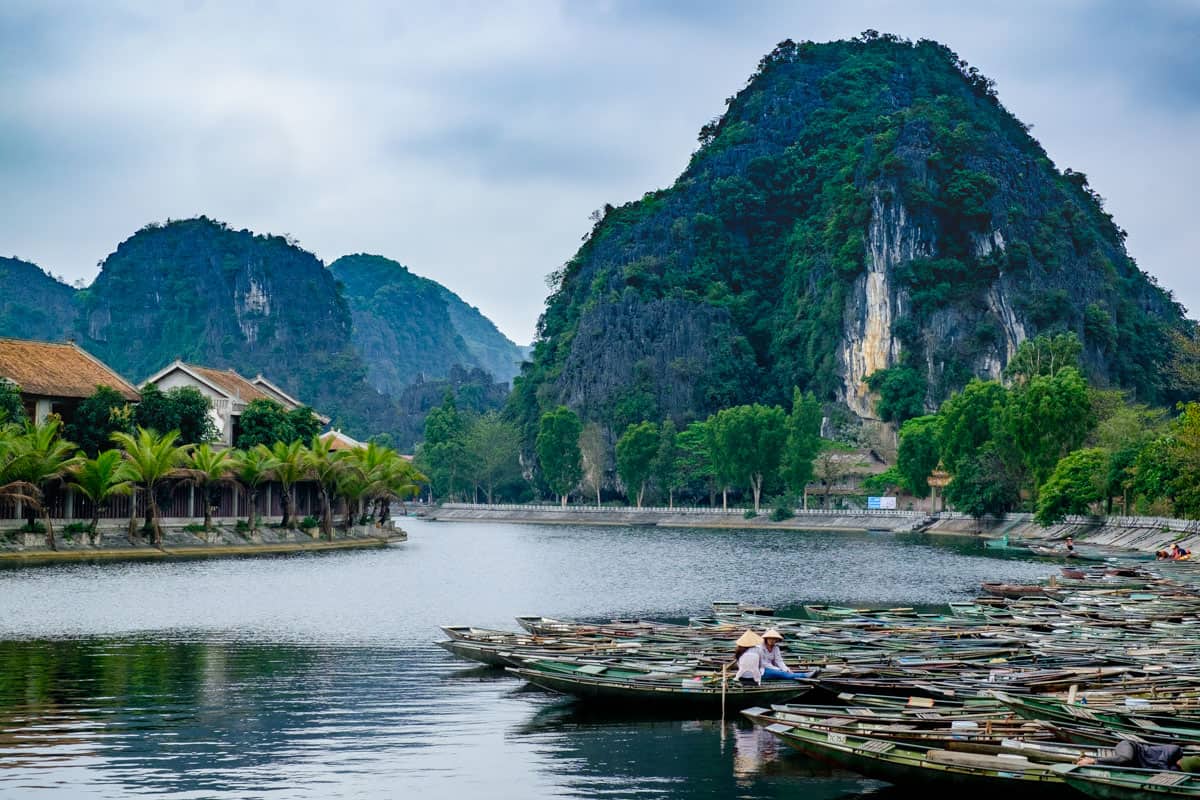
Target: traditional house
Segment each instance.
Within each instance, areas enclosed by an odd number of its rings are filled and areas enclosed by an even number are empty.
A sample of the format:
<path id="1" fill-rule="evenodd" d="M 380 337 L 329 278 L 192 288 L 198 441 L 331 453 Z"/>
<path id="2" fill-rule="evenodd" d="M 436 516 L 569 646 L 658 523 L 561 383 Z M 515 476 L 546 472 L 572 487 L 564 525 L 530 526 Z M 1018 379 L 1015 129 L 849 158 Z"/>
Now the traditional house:
<path id="1" fill-rule="evenodd" d="M 94 393 L 99 386 L 109 386 L 129 402 L 137 402 L 140 396 L 136 387 L 102 362 L 72 342 L 56 343 L 0 338 L 0 379 L 19 385 L 26 413 L 30 420 L 41 423 L 51 414 L 57 414 L 67 423 L 71 422 L 80 402 Z"/>
<path id="2" fill-rule="evenodd" d="M 345 451 L 365 448 L 366 444 L 355 439 L 343 433 L 340 429 L 323 432 L 320 436 L 321 439 L 330 441 L 330 451 Z"/>
<path id="3" fill-rule="evenodd" d="M 142 385 L 152 384 L 164 391 L 178 387 L 192 387 L 211 400 L 213 421 L 219 434 L 219 443 L 230 446 L 236 442 L 240 433 L 240 416 L 246 405 L 254 400 L 264 399 L 275 401 L 289 411 L 302 407 L 302 403 L 260 375 L 250 381 L 231 369 L 221 370 L 189 364 L 177 360 L 144 381 Z M 328 424 L 329 418 L 317 414 L 323 424 Z"/>

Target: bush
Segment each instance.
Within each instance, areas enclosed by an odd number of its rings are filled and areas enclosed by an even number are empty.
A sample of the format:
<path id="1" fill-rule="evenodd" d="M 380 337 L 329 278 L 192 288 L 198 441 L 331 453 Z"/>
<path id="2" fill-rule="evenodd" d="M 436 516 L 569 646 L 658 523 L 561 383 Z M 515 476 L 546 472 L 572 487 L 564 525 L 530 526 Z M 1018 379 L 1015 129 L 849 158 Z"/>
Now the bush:
<path id="1" fill-rule="evenodd" d="M 240 533 L 245 533 L 250 531 L 250 527 L 246 520 L 238 519 L 235 524 L 235 530 Z"/>
<path id="2" fill-rule="evenodd" d="M 744 519 L 753 519 L 757 518 L 758 514 L 752 509 L 747 509 L 744 513 Z"/>
<path id="3" fill-rule="evenodd" d="M 27 523 L 19 529 L 20 532 L 27 533 L 45 533 L 46 531 L 45 525 L 40 521 L 34 520 Z"/>
<path id="4" fill-rule="evenodd" d="M 783 499 L 775 505 L 770 515 L 770 519 L 777 522 L 791 519 L 795 516 L 793 504 L 790 499 Z"/>
<path id="5" fill-rule="evenodd" d="M 71 522 L 64 526 L 63 531 L 64 535 L 71 536 L 82 533 L 92 533 L 92 527 L 90 523 L 84 522 Z"/>
<path id="6" fill-rule="evenodd" d="M 310 529 L 317 528 L 320 524 L 318 519 L 312 515 L 304 517 L 300 522 L 298 526 L 302 529 Z"/>
<path id="7" fill-rule="evenodd" d="M 206 530 L 203 524 L 191 523 L 184 526 L 183 530 L 188 533 L 204 533 Z"/>

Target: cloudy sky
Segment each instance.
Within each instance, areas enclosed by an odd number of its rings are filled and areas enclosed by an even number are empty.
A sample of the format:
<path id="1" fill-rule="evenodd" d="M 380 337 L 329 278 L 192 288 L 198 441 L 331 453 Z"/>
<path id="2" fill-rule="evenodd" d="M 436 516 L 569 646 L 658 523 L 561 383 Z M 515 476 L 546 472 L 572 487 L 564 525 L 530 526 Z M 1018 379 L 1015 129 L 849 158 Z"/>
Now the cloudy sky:
<path id="1" fill-rule="evenodd" d="M 1085 171 L 1128 236 L 1131 253 L 1193 312 L 1200 312 L 1200 228 L 1193 198 L 1200 183 L 1200 0 L 1103 3 L 1068 0 L 967 4 L 960 2 L 601 2 L 597 0 L 449 3 L 158 2 L 7 0 L 0 5 L 0 252 L 31 260 L 70 281 L 94 279 L 98 262 L 147 221 L 207 214 L 239 228 L 290 234 L 327 262 L 353 251 L 383 254 L 441 282 L 480 308 L 520 344 L 529 341 L 546 292 L 543 278 L 574 254 L 592 210 L 672 183 L 695 146 L 697 131 L 744 82 L 762 55 L 784 38 L 820 41 L 850 36 L 868 28 L 943 41 L 997 82 L 1003 104 L 1029 124 L 1058 165 Z"/>

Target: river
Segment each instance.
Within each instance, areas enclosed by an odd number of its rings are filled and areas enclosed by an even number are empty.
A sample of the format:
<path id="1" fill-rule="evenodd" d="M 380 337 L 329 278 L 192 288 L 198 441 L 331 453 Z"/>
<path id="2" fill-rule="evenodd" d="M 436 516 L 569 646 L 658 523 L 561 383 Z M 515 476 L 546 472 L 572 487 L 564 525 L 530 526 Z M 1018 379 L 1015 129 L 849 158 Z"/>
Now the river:
<path id="1" fill-rule="evenodd" d="M 385 550 L 242 559 L 0 569 L 0 797 L 9 798 L 455 798 L 827 798 L 904 796 L 873 781 L 830 771 L 776 745 L 769 735 L 743 724 L 606 713 L 528 688 L 501 672 L 469 665 L 433 646 L 440 623 L 515 628 L 515 614 L 592 618 L 627 616 L 679 619 L 706 613 L 713 599 L 740 599 L 792 609 L 802 602 L 932 604 L 973 597 L 980 581 L 1042 578 L 1053 570 L 1049 564 L 994 557 L 971 539 L 913 535 L 436 523 L 404 519 L 411 541 Z"/>

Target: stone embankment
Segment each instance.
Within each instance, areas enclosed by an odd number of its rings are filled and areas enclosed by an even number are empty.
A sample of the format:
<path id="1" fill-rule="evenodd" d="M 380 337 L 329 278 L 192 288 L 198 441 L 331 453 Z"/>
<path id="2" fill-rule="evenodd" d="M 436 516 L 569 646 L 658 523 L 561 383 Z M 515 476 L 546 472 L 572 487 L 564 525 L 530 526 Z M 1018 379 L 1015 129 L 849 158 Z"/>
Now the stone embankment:
<path id="1" fill-rule="evenodd" d="M 912 530 L 928 521 L 925 512 L 900 511 L 876 511 L 864 512 L 837 510 L 798 511 L 794 518 L 775 522 L 765 513 L 753 518 L 745 518 L 745 509 L 647 507 L 643 508 L 541 505 L 480 505 L 447 503 L 417 512 L 420 516 L 439 521 L 504 521 L 529 523 L 712 528 L 747 528 L 807 530 L 822 529 L 855 531 L 880 530 L 895 532 Z"/>
<path id="2" fill-rule="evenodd" d="M 1062 524 L 1043 528 L 1030 514 L 1010 514 L 999 519 L 987 518 L 981 522 L 961 513 L 943 511 L 932 515 L 924 511 L 826 510 L 797 511 L 792 519 L 773 522 L 766 513 L 746 519 L 744 509 L 646 507 L 648 508 L 539 505 L 481 505 L 449 503 L 417 511 L 420 516 L 439 521 L 503 521 L 527 523 L 755 529 L 864 531 L 875 530 L 894 532 L 920 531 L 936 534 L 978 535 L 991 538 L 1005 536 L 1012 540 L 1060 541 L 1070 534 L 1083 543 L 1152 552 L 1178 542 L 1184 547 L 1200 552 L 1200 521 L 1152 517 L 1070 517 Z"/>
<path id="3" fill-rule="evenodd" d="M 235 523 L 215 524 L 213 531 L 203 532 L 193 520 L 165 520 L 162 548 L 153 546 L 149 537 L 139 531 L 131 542 L 125 525 L 102 524 L 98 541 L 83 533 L 66 533 L 64 525 L 55 525 L 57 550 L 47 548 L 45 533 L 29 532 L 12 527 L 0 531 L 0 563 L 39 563 L 68 561 L 160 559 L 266 555 L 382 547 L 407 540 L 407 533 L 394 526 L 354 526 L 348 532 L 336 528 L 332 542 L 320 536 L 317 531 L 285 530 L 271 527 L 266 522 L 255 532 L 239 531 Z"/>

